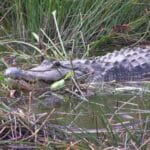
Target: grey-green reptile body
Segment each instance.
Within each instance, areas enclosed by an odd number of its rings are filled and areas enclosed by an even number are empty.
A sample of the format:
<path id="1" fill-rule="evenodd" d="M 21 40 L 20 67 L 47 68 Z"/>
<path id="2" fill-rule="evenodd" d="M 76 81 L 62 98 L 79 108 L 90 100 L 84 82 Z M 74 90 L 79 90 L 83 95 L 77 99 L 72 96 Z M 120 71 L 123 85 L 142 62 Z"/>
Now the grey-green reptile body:
<path id="1" fill-rule="evenodd" d="M 62 78 L 69 72 L 73 70 L 75 72 L 75 76 L 78 78 L 82 77 L 84 80 L 82 81 L 89 82 L 98 82 L 102 81 L 106 82 L 115 80 L 118 81 L 127 81 L 142 80 L 146 79 L 150 77 L 150 47 L 144 48 L 139 47 L 136 47 L 132 48 L 126 48 L 122 49 L 119 51 L 114 51 L 113 53 L 109 53 L 104 56 L 101 56 L 93 58 L 69 61 L 50 61 L 46 60 L 44 61 L 38 66 L 29 70 L 25 70 L 15 67 L 11 67 L 6 69 L 5 74 L 8 78 L 9 77 L 16 79 L 23 79 L 27 81 L 32 81 L 41 80 L 46 82 L 50 82 L 50 83 L 58 80 Z"/>

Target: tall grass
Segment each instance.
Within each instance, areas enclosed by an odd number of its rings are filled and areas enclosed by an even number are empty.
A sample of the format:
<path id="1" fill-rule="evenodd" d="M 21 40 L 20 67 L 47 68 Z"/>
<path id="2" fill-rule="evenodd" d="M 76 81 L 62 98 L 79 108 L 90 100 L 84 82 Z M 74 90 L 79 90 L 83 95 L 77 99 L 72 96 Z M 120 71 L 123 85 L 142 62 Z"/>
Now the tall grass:
<path id="1" fill-rule="evenodd" d="M 68 0 L 59 0 L 55 1 L 49 0 L 31 0 L 16 0 L 8 1 L 4 0 L 2 9 L 0 10 L 3 17 L 1 29 L 0 33 L 4 32 L 8 34 L 12 32 L 12 38 L 16 38 L 30 42 L 36 42 L 31 33 L 33 32 L 39 35 L 41 45 L 43 41 L 48 45 L 48 49 L 55 50 L 55 48 L 48 41 L 44 36 L 41 30 L 41 28 L 54 43 L 55 43 L 62 53 L 64 53 L 61 43 L 62 40 L 66 51 L 71 50 L 75 53 L 79 53 L 83 54 L 88 50 L 93 50 L 96 48 L 100 49 L 100 47 L 110 45 L 119 41 L 117 44 L 123 44 L 127 45 L 142 41 L 149 38 L 149 33 L 148 35 L 149 27 L 148 6 L 149 8 L 148 0 L 128 0 L 124 1 L 118 0 L 78 0 L 74 1 Z M 60 40 L 52 12 L 56 9 L 56 18 L 61 37 L 61 41 Z M 122 25 L 127 24 L 126 30 L 122 32 L 114 30 L 114 28 L 120 28 L 123 26 L 116 26 L 118 25 Z M 9 10 L 8 14 L 4 15 L 6 10 Z"/>

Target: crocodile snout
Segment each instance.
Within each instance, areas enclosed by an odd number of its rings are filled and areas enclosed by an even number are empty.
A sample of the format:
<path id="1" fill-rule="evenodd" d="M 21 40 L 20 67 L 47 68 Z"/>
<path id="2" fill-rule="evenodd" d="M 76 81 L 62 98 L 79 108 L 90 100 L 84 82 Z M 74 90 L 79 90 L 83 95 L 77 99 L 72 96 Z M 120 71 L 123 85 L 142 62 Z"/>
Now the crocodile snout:
<path id="1" fill-rule="evenodd" d="M 11 68 L 7 68 L 4 74 L 5 77 L 9 77 L 15 79 L 19 79 L 20 78 L 22 73 L 20 72 L 22 72 L 20 68 L 14 67 L 9 67 Z"/>

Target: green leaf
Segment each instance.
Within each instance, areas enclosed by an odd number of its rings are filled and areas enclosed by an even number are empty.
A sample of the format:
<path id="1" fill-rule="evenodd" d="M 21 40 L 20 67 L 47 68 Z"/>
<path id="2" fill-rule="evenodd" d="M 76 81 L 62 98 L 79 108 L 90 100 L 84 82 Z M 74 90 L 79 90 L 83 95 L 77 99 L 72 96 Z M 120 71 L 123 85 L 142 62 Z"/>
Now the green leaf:
<path id="1" fill-rule="evenodd" d="M 60 80 L 55 82 L 50 86 L 51 90 L 57 90 L 63 88 L 65 85 L 65 80 L 63 79 Z"/>
<path id="2" fill-rule="evenodd" d="M 33 37 L 35 38 L 38 43 L 39 41 L 39 36 L 34 32 L 32 32 Z"/>
<path id="3" fill-rule="evenodd" d="M 74 76 L 74 72 L 72 71 L 69 72 L 65 75 L 64 80 L 65 80 Z"/>
<path id="4" fill-rule="evenodd" d="M 0 82 L 4 81 L 4 76 L 2 75 L 0 75 Z"/>

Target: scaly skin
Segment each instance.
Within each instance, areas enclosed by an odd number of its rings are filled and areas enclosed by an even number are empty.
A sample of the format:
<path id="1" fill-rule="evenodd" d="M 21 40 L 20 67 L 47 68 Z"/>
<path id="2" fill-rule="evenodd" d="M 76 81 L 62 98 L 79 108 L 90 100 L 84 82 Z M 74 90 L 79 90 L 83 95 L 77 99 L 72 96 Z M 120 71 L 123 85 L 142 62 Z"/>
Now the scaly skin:
<path id="1" fill-rule="evenodd" d="M 115 51 L 104 56 L 100 56 L 93 59 L 75 60 L 71 61 L 73 62 L 67 61 L 45 61 L 40 65 L 36 67 L 29 70 L 23 70 L 19 68 L 13 67 L 8 68 L 5 72 L 5 76 L 10 77 L 14 79 L 22 79 L 27 81 L 31 81 L 41 80 L 46 82 L 50 82 L 50 83 L 58 80 L 62 78 L 69 72 L 72 70 L 74 71 L 77 78 L 83 77 L 81 78 L 85 80 L 83 81 L 94 82 L 101 81 L 108 82 L 113 80 L 120 81 L 128 81 L 143 80 L 150 77 L 150 47 L 144 48 L 137 47 L 133 48 L 128 48 L 122 49 L 119 51 Z"/>

